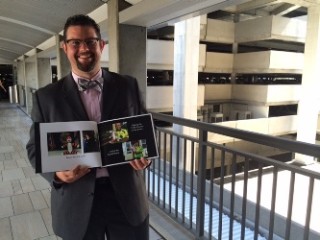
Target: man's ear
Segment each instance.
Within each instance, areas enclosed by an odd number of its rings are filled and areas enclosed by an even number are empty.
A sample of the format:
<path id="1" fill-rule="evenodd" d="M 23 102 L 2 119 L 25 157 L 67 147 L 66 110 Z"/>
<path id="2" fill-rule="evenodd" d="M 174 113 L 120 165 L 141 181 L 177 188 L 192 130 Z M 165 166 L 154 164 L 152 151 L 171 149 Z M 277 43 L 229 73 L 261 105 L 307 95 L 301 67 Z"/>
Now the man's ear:
<path id="1" fill-rule="evenodd" d="M 102 38 L 99 42 L 101 51 L 102 52 L 106 44 L 106 43 Z"/>
<path id="2" fill-rule="evenodd" d="M 60 48 L 63 48 L 64 52 L 67 53 L 66 51 L 68 50 L 66 49 L 67 47 L 65 42 L 64 41 L 60 43 Z"/>

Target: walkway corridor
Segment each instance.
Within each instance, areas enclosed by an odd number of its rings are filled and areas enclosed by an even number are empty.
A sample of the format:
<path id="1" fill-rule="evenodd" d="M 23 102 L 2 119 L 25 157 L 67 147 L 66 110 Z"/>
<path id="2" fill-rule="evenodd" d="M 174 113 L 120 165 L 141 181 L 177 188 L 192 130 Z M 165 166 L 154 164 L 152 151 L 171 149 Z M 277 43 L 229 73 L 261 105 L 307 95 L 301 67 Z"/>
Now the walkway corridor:
<path id="1" fill-rule="evenodd" d="M 29 129 L 32 122 L 30 118 L 19 108 L 16 105 L 1 101 L 0 104 L 0 240 L 54 240 L 61 239 L 54 235 L 51 225 L 50 200 L 50 186 L 41 176 L 35 173 L 28 160 L 25 146 L 29 137 Z M 150 229 L 150 240 L 159 240 L 163 238 L 156 233 L 151 227 Z"/>

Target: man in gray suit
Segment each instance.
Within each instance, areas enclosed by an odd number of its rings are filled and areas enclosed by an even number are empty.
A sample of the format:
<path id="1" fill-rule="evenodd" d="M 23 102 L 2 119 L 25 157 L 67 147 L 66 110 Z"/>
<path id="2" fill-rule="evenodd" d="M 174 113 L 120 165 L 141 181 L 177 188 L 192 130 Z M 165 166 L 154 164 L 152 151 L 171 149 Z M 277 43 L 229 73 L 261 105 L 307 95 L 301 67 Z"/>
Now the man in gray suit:
<path id="1" fill-rule="evenodd" d="M 51 199 L 52 224 L 55 234 L 66 240 L 104 240 L 106 235 L 108 240 L 143 240 L 149 238 L 148 203 L 142 172 L 151 162 L 146 159 L 137 159 L 127 164 L 105 168 L 89 168 L 85 166 L 78 166 L 68 171 L 42 174 L 52 184 Z M 92 120 L 96 122 L 117 118 L 140 114 L 145 112 L 140 100 L 138 85 L 134 78 L 117 74 L 103 70 L 100 65 L 100 59 L 105 43 L 101 38 L 99 26 L 90 17 L 83 15 L 75 15 L 67 19 L 64 29 L 64 37 L 63 48 L 71 64 L 71 73 L 60 80 L 36 91 L 33 98 L 33 107 L 31 115 L 34 122 L 59 122 Z M 30 139 L 27 145 L 28 156 L 33 167 L 35 163 L 35 132 L 34 123 L 30 130 Z"/>

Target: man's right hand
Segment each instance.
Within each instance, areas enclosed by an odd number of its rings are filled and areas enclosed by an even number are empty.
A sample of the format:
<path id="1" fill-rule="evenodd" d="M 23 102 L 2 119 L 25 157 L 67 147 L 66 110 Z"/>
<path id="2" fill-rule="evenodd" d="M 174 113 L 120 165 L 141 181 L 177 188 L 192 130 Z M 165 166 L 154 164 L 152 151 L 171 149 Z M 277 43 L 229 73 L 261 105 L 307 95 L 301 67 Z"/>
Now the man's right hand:
<path id="1" fill-rule="evenodd" d="M 67 183 L 71 183 L 76 181 L 91 171 L 91 169 L 86 166 L 80 165 L 78 165 L 78 166 L 71 170 L 67 171 L 56 172 L 55 175 L 55 176 L 59 182 L 60 181 Z"/>

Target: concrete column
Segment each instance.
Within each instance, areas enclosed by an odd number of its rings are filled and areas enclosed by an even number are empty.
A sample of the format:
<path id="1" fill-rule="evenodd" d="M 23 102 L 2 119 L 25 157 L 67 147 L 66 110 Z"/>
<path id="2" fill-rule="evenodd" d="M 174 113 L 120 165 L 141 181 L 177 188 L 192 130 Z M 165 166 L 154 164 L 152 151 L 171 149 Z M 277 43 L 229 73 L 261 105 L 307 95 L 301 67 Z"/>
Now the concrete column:
<path id="1" fill-rule="evenodd" d="M 26 110 L 26 57 L 24 56 L 23 55 L 22 60 L 20 65 L 22 69 L 21 70 L 21 78 L 22 76 L 21 83 L 19 79 L 19 81 L 21 85 L 21 91 L 19 91 L 19 101 L 21 106 Z"/>
<path id="2" fill-rule="evenodd" d="M 297 136 L 297 140 L 309 143 L 315 143 L 318 117 L 320 106 L 320 94 L 319 96 L 320 83 L 319 79 L 320 73 L 320 6 L 313 6 L 308 8 L 308 15 L 307 30 L 304 57 L 304 65 L 302 81 L 302 90 L 301 99 L 298 106 L 298 117 Z M 314 162 L 313 157 L 305 156 L 306 155 L 296 154 L 295 160 L 303 164 L 309 164 Z"/>
<path id="3" fill-rule="evenodd" d="M 12 66 L 13 74 L 13 84 L 17 84 L 18 82 L 18 65 L 16 61 L 15 61 Z"/>
<path id="4" fill-rule="evenodd" d="M 232 84 L 236 84 L 236 77 L 237 75 L 235 70 L 233 67 L 231 75 L 231 82 Z M 232 45 L 232 54 L 234 55 L 238 53 L 238 43 L 235 43 L 235 41 Z"/>
<path id="5" fill-rule="evenodd" d="M 47 85 L 51 83 L 52 83 L 52 72 L 51 67 L 50 58 L 38 58 L 37 61 L 38 82 L 38 86 L 39 88 Z"/>
<path id="6" fill-rule="evenodd" d="M 34 54 L 26 59 L 26 110 L 27 114 L 31 115 L 32 105 L 32 96 L 35 90 L 39 88 L 38 69 L 38 55 L 39 49 L 34 48 L 32 52 Z"/>
<path id="7" fill-rule="evenodd" d="M 174 69 L 173 102 L 173 115 L 179 117 L 185 118 L 193 120 L 197 120 L 198 75 L 199 57 L 200 17 L 195 17 L 175 24 L 174 43 Z M 176 132 L 192 136 L 196 136 L 196 130 L 175 125 L 173 127 Z M 179 151 L 179 162 L 184 158 L 182 149 L 183 149 L 182 143 L 178 146 L 174 146 L 173 151 L 173 160 L 177 156 L 176 151 Z M 187 169 L 189 170 L 191 158 L 190 153 L 190 146 L 186 145 L 188 156 L 185 156 L 187 160 Z M 176 140 L 174 140 L 174 145 L 176 144 Z"/>
<path id="8" fill-rule="evenodd" d="M 142 100 L 145 104 L 146 100 L 147 80 L 147 65 L 146 60 L 147 50 L 147 37 L 146 28 L 144 27 L 129 25 L 119 24 L 119 44 L 121 47 L 119 50 L 119 73 L 128 75 L 132 76 L 136 78 L 138 82 Z"/>
<path id="9" fill-rule="evenodd" d="M 146 28 L 144 27 L 129 25 L 119 24 L 119 18 L 118 14 L 119 8 L 117 0 L 110 0 L 108 3 L 108 26 L 109 48 L 109 69 L 110 71 L 132 76 L 136 78 L 138 82 L 141 94 L 142 100 L 145 104 L 146 99 L 147 77 L 146 51 L 147 37 Z"/>
<path id="10" fill-rule="evenodd" d="M 28 79 L 28 86 L 33 89 L 38 89 L 39 87 L 39 67 L 41 68 L 41 66 L 39 66 L 38 56 L 38 49 L 34 50 L 36 51 L 35 55 L 31 58 L 33 58 L 32 64 L 31 62 L 30 64 L 33 69 L 28 69 L 31 70 L 34 72 L 31 76 L 32 76 L 32 79 Z"/>
<path id="11" fill-rule="evenodd" d="M 57 73 L 57 78 L 60 79 L 70 73 L 71 70 L 69 61 L 68 60 L 66 55 L 63 50 L 61 46 L 62 36 L 58 34 L 59 35 L 56 35 L 56 53 L 57 59 L 56 57 Z"/>
<path id="12" fill-rule="evenodd" d="M 108 40 L 109 48 L 109 70 L 113 72 L 119 73 L 119 9 L 118 0 L 109 0 L 108 5 L 108 30 L 107 28 L 108 33 L 108 37 L 109 41 Z"/>
<path id="13" fill-rule="evenodd" d="M 234 55 L 238 53 L 238 49 L 239 45 L 237 42 L 233 42 L 232 47 L 232 54 Z M 235 69 L 233 68 L 231 75 L 231 82 L 232 84 L 236 84 L 236 77 L 237 75 Z M 235 14 L 233 21 L 236 23 L 239 22 L 239 18 L 240 18 L 239 14 Z"/>

